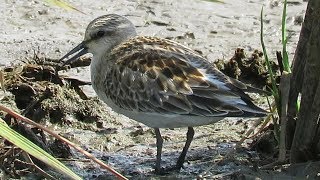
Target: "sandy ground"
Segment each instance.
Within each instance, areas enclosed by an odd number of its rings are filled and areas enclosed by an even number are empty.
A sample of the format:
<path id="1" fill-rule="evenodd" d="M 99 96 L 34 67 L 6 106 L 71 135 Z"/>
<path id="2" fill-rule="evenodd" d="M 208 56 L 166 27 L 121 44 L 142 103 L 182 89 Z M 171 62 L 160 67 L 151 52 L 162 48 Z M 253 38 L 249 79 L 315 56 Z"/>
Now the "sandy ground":
<path id="1" fill-rule="evenodd" d="M 271 53 L 281 49 L 281 31 L 280 31 L 282 7 L 281 1 L 257 0 L 246 1 L 244 0 L 226 0 L 224 4 L 201 1 L 196 0 L 192 1 L 181 0 L 173 1 L 105 1 L 99 0 L 90 2 L 82 0 L 78 1 L 69 1 L 74 6 L 87 14 L 82 14 L 75 11 L 67 11 L 61 8 L 45 4 L 43 1 L 12 1 L 6 0 L 0 3 L 0 11 L 2 15 L 2 20 L 0 23 L 1 37 L 0 44 L 1 66 L 13 61 L 23 59 L 28 55 L 32 55 L 33 50 L 38 48 L 48 56 L 52 58 L 58 58 L 82 40 L 86 26 L 90 21 L 99 16 L 110 13 L 115 13 L 127 16 L 136 25 L 139 34 L 174 38 L 178 36 L 184 36 L 189 33 L 193 33 L 195 38 L 181 38 L 181 41 L 194 49 L 202 51 L 205 56 L 211 61 L 220 58 L 229 57 L 233 54 L 233 50 L 238 47 L 242 47 L 250 50 L 260 47 L 259 35 L 260 29 L 260 19 L 259 19 L 261 7 L 265 6 L 265 41 L 268 51 Z M 289 40 L 288 51 L 291 56 L 293 54 L 298 38 L 300 26 L 295 24 L 295 20 L 304 14 L 306 3 L 297 0 L 298 4 L 289 5 L 288 10 L 288 22 Z"/>
<path id="2" fill-rule="evenodd" d="M 139 34 L 155 36 L 174 39 L 200 52 L 211 61 L 221 58 L 230 58 L 237 47 L 241 47 L 248 51 L 260 49 L 260 9 L 264 6 L 265 41 L 270 58 L 275 59 L 275 50 L 281 50 L 281 25 L 282 3 L 276 0 L 226 0 L 222 4 L 196 0 L 191 1 L 183 0 L 153 1 L 132 1 L 98 0 L 94 1 L 74 0 L 68 2 L 86 14 L 82 14 L 76 11 L 70 11 L 44 3 L 45 1 L 5 0 L 0 2 L 0 10 L 2 17 L 0 24 L 0 67 L 19 62 L 33 55 L 33 51 L 39 51 L 48 57 L 58 59 L 83 39 L 85 28 L 90 21 L 101 15 L 115 13 L 128 17 L 136 26 Z M 127 135 L 140 129 L 139 124 L 108 111 L 110 117 L 116 119 L 121 126 L 113 125 L 105 125 L 109 127 L 117 127 L 117 133 L 106 136 L 87 130 L 66 129 L 65 133 L 71 133 L 75 141 L 94 152 L 99 157 L 110 163 L 126 175 L 138 178 L 160 178 L 152 174 L 152 167 L 155 157 L 154 134 L 143 126 L 142 133 L 129 140 L 125 139 Z M 196 128 L 196 135 L 188 156 L 190 156 L 189 162 L 179 175 L 174 174 L 172 178 L 194 178 L 199 174 L 217 158 L 231 149 L 248 127 L 252 124 L 252 120 L 244 120 L 238 119 L 230 121 L 223 121 L 214 125 Z M 288 41 L 288 56 L 292 59 L 297 42 L 306 6 L 306 2 L 298 0 L 289 2 L 287 17 Z M 185 135 L 185 129 L 175 131 L 165 129 L 163 135 L 167 141 L 164 145 L 164 160 L 166 165 L 174 163 L 172 159 L 178 156 L 178 149 L 182 148 Z M 105 178 L 106 174 L 97 169 L 84 172 L 83 168 L 88 166 L 78 164 L 73 168 L 86 178 Z M 239 155 L 238 160 L 231 162 L 216 169 L 217 172 L 232 172 L 238 170 L 237 162 L 243 167 L 247 165 L 240 159 L 245 155 Z M 73 76 L 80 77 L 85 80 L 90 80 L 88 68 L 81 68 L 71 71 Z M 96 96 L 88 86 L 86 91 L 93 96 Z"/>

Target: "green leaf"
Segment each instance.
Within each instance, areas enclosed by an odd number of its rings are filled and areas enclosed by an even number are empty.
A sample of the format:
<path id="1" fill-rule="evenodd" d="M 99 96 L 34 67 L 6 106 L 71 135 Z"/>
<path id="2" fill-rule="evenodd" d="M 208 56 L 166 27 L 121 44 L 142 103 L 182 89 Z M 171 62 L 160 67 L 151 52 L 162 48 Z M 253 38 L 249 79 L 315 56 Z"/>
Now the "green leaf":
<path id="1" fill-rule="evenodd" d="M 282 16 L 282 30 L 281 28 L 282 34 L 282 53 L 283 57 L 282 58 L 282 63 L 284 68 L 284 72 L 285 71 L 289 73 L 291 73 L 291 69 L 289 63 L 288 54 L 286 49 L 287 45 L 287 41 L 286 28 L 286 14 L 287 0 L 284 0 L 284 4 Z"/>
<path id="2" fill-rule="evenodd" d="M 201 0 L 204 1 L 217 3 L 221 3 L 224 4 L 226 3 L 220 0 Z"/>
<path id="3" fill-rule="evenodd" d="M 51 167 L 55 169 L 61 173 L 72 179 L 83 179 L 77 175 L 63 164 L 52 156 L 39 147 L 29 140 L 21 135 L 17 132 L 12 129 L 0 118 L 0 136 L 7 140 L 15 145 L 46 164 Z"/>
<path id="4" fill-rule="evenodd" d="M 62 0 L 44 0 L 50 4 L 63 8 L 67 10 L 74 10 L 79 12 L 83 14 L 85 14 L 85 13 L 79 10 L 68 3 Z"/>
<path id="5" fill-rule="evenodd" d="M 275 98 L 279 97 L 278 89 L 277 88 L 275 79 L 273 70 L 272 69 L 268 56 L 264 42 L 263 35 L 263 8 L 262 6 L 260 17 L 261 24 L 260 28 L 261 26 L 260 33 L 260 39 L 263 51 L 264 57 L 266 61 L 267 66 L 269 74 L 271 79 L 272 87 L 273 94 Z M 277 99 L 276 100 L 277 102 Z"/>

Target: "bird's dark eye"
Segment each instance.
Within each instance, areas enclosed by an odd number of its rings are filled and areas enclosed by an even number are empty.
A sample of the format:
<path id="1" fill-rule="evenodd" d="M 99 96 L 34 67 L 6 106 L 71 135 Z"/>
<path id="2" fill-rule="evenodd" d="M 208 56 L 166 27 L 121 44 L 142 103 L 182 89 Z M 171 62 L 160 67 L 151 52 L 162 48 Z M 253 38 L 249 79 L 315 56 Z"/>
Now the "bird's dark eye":
<path id="1" fill-rule="evenodd" d="M 97 32 L 96 35 L 98 37 L 103 37 L 105 33 L 105 32 L 101 30 Z"/>

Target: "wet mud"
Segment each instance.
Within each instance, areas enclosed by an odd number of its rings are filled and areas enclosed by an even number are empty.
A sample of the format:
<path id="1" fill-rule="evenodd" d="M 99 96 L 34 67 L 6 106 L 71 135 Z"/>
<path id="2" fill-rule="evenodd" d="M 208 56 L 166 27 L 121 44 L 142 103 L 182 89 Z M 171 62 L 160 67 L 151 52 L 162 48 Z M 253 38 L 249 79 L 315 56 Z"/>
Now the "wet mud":
<path id="1" fill-rule="evenodd" d="M 259 37 L 260 24 L 259 19 L 261 5 L 265 7 L 265 42 L 272 61 L 276 62 L 276 51 L 281 50 L 280 33 L 282 2 L 273 0 L 263 1 L 257 0 L 249 1 L 230 0 L 223 3 L 215 3 L 207 1 L 107 1 L 98 0 L 90 2 L 86 1 L 70 2 L 76 7 L 87 14 L 83 15 L 73 11 L 67 11 L 61 8 L 48 5 L 41 1 L 5 1 L 0 3 L 0 11 L 4 16 L 4 20 L 0 22 L 1 38 L 0 45 L 1 51 L 0 68 L 4 72 L 6 92 L 0 91 L 0 103 L 46 126 L 81 146 L 126 176 L 133 179 L 188 179 L 203 178 L 212 179 L 291 178 L 292 176 L 303 177 L 307 174 L 313 177 L 316 171 L 309 166 L 281 167 L 276 170 L 261 167 L 276 159 L 273 141 L 259 143 L 253 138 L 247 139 L 231 158 L 224 157 L 235 148 L 236 144 L 257 119 L 228 118 L 215 124 L 195 128 L 195 137 L 188 152 L 184 168 L 179 172 L 171 172 L 163 176 L 155 175 L 153 169 L 156 155 L 155 136 L 153 130 L 114 112 L 97 98 L 90 85 L 89 59 L 84 59 L 81 63 L 70 69 L 60 69 L 57 60 L 66 52 L 82 40 L 85 28 L 90 21 L 100 15 L 111 13 L 116 13 L 127 16 L 136 26 L 139 34 L 157 36 L 178 41 L 201 54 L 225 73 L 260 88 L 270 83 L 261 51 Z M 1 113 L 1 118 L 6 119 L 8 124 L 15 126 L 47 150 L 59 158 L 84 179 L 115 179 L 111 174 L 89 161 L 82 155 L 38 130 L 28 126 L 23 128 Z M 1 174 L 8 174 L 16 178 L 22 177 L 33 178 L 38 176 L 30 174 L 30 166 L 23 162 L 20 151 L 15 149 L 15 156 L 7 156 L 12 146 L 1 138 L 0 159 L 2 166 Z M 164 138 L 163 157 L 163 166 L 169 166 L 175 164 L 186 138 L 186 128 L 161 129 Z M 306 2 L 299 0 L 288 4 L 288 48 L 289 58 L 292 59 L 303 19 Z M 254 98 L 260 107 L 268 108 L 264 99 Z M 267 132 L 265 139 L 271 139 Z M 225 160 L 215 165 L 221 159 Z M 12 167 L 13 162 L 17 165 Z"/>

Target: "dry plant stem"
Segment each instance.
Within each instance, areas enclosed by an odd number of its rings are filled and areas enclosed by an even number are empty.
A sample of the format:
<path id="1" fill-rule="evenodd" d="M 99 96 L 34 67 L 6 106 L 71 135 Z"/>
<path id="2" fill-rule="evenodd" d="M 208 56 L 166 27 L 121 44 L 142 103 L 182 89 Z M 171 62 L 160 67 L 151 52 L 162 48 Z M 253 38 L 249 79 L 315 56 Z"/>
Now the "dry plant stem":
<path id="1" fill-rule="evenodd" d="M 261 127 L 255 134 L 250 137 L 248 137 L 255 129 L 256 126 L 254 126 L 251 128 L 250 129 L 246 134 L 245 137 L 243 137 L 239 142 L 243 141 L 242 142 L 246 139 L 255 137 L 256 136 L 262 132 L 266 126 L 270 121 L 270 120 L 274 118 L 273 115 L 276 109 L 275 102 L 273 102 L 273 104 L 271 106 L 271 111 L 265 119 L 262 125 L 261 126 Z"/>
<path id="2" fill-rule="evenodd" d="M 240 170 L 235 170 L 237 171 L 227 172 L 223 173 L 211 176 L 210 178 L 215 179 L 222 179 L 226 178 L 226 177 L 238 172 L 242 171 Z"/>
<path id="3" fill-rule="evenodd" d="M 285 161 L 286 157 L 286 134 L 287 116 L 287 108 L 289 95 L 290 83 L 290 74 L 284 71 L 282 74 L 280 82 L 280 86 L 281 106 L 281 107 L 280 127 L 281 127 L 280 135 L 279 154 L 278 161 L 281 162 Z"/>
<path id="4" fill-rule="evenodd" d="M 1 105 L 0 106 L 0 110 L 1 110 L 11 115 L 17 119 L 27 123 L 45 131 L 46 132 L 50 134 L 56 138 L 66 143 L 70 146 L 74 148 L 92 160 L 98 164 L 103 168 L 107 170 L 113 174 L 119 179 L 123 180 L 127 180 L 127 178 L 122 175 L 104 163 L 98 159 L 88 152 L 84 150 L 75 144 L 64 138 L 60 136 L 51 130 L 36 123 L 28 118 L 25 117 L 13 111 L 12 110 Z"/>
<path id="5" fill-rule="evenodd" d="M 4 74 L 2 69 L 0 67 L 0 85 L 1 89 L 5 92 L 5 88 L 4 79 Z"/>
<path id="6" fill-rule="evenodd" d="M 283 60 L 282 56 L 281 51 L 276 51 L 276 55 L 279 67 L 280 73 L 282 74 L 284 70 L 283 63 L 282 64 Z"/>
<path id="7" fill-rule="evenodd" d="M 25 115 L 31 110 L 39 103 L 40 103 L 51 95 L 48 94 L 50 94 L 47 88 L 46 91 L 39 95 L 39 97 L 31 102 L 25 109 L 21 114 L 24 116 Z"/>
<path id="8" fill-rule="evenodd" d="M 0 162 L 3 162 L 4 158 L 6 158 L 6 157 L 11 155 L 12 153 L 13 155 L 14 149 L 16 147 L 9 147 L 9 148 L 5 153 L 0 156 Z M 6 149 L 6 147 L 2 147 L 0 148 Z"/>
<path id="9" fill-rule="evenodd" d="M 57 160 L 67 162 L 73 162 L 71 161 L 80 162 L 90 162 L 90 160 L 88 159 L 75 159 L 67 158 L 69 159 L 63 158 L 56 158 Z"/>
<path id="10" fill-rule="evenodd" d="M 245 136 L 243 136 L 239 142 L 237 142 L 235 150 L 234 150 L 235 152 L 236 148 L 239 148 L 243 142 L 247 139 L 248 139 L 249 135 L 256 129 L 256 127 L 260 125 L 263 119 L 264 118 L 259 118 L 259 121 L 256 121 L 254 125 L 246 132 Z M 267 118 L 269 119 L 265 121 L 263 125 L 260 129 L 260 130 L 263 129 L 270 120 L 272 118 Z"/>
<path id="11" fill-rule="evenodd" d="M 260 168 L 262 170 L 274 169 L 276 165 L 277 166 L 286 164 L 285 163 L 284 161 L 278 161 L 280 160 L 273 162 L 265 165 Z"/>
<path id="12" fill-rule="evenodd" d="M 313 170 L 315 174 L 318 174 L 318 170 L 320 165 L 320 161 L 311 162 L 311 161 L 300 163 L 291 164 L 285 163 L 281 163 L 277 161 L 276 162 L 269 164 L 266 165 L 260 168 L 263 170 L 274 170 L 279 168 L 284 170 L 287 172 L 292 171 L 296 172 L 297 171 L 304 172 L 308 172 L 309 167 L 315 169 Z M 312 174 L 308 174 L 309 178 L 307 179 L 312 179 L 312 177 L 317 177 L 320 175 L 312 176 Z M 289 170 L 290 169 L 292 170 Z"/>
<path id="13" fill-rule="evenodd" d="M 236 145 L 235 148 L 231 149 L 222 159 L 216 162 L 211 166 L 204 171 L 199 177 L 200 179 L 200 176 L 203 176 L 208 173 L 211 169 L 215 168 L 218 164 L 222 162 L 228 158 L 232 156 L 231 155 L 235 153 L 236 151 L 247 138 L 248 140 L 249 135 L 256 129 L 256 127 L 260 125 L 263 118 L 259 118 L 259 121 L 256 121 L 256 122 L 246 133 Z M 272 114 L 269 114 L 265 120 L 259 131 L 260 133 L 262 130 L 267 124 L 271 119 Z M 274 107 L 273 110 L 275 109 Z"/>
<path id="14" fill-rule="evenodd" d="M 24 151 L 23 150 L 22 155 L 27 162 L 31 164 L 30 165 L 43 175 L 45 177 L 48 179 L 55 179 L 53 180 L 57 179 L 55 178 L 49 174 L 47 173 L 33 162 L 29 154 Z"/>

